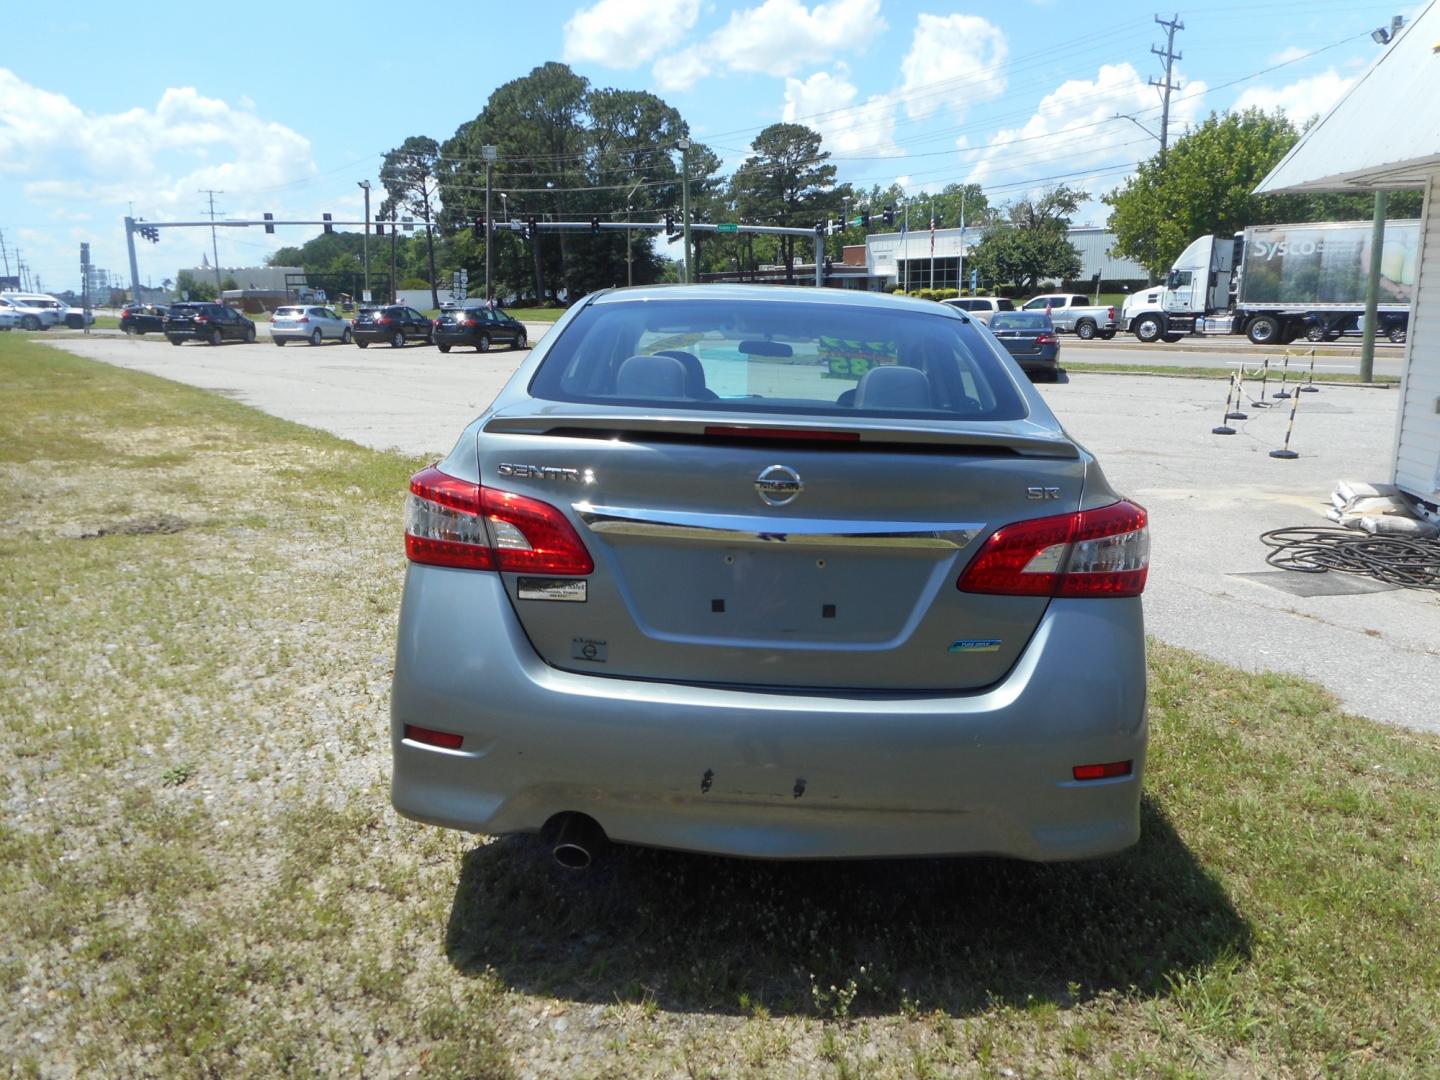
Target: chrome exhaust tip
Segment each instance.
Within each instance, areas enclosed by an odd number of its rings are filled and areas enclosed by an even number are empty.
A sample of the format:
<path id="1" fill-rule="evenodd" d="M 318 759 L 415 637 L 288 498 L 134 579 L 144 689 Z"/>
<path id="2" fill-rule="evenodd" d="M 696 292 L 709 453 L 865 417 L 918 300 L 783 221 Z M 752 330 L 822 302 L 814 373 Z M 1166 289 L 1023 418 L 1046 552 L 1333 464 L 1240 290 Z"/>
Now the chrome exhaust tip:
<path id="1" fill-rule="evenodd" d="M 558 816 L 552 823 L 555 837 L 552 847 L 552 855 L 558 865 L 568 870 L 581 871 L 588 869 L 607 839 L 599 824 L 587 815 L 576 812 L 567 812 Z"/>

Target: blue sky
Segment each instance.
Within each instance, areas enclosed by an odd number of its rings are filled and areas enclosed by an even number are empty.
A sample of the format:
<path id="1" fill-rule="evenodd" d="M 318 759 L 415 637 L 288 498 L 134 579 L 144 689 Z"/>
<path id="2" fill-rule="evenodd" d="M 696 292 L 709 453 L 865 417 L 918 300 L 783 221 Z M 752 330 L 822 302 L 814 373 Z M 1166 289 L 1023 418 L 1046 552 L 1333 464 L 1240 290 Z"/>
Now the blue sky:
<path id="1" fill-rule="evenodd" d="M 215 206 L 232 217 L 362 216 L 360 179 L 375 183 L 381 156 L 412 133 L 443 140 L 480 111 L 493 88 L 548 60 L 564 60 L 595 85 L 652 90 L 680 110 L 696 136 L 735 165 L 758 130 L 780 119 L 806 123 L 822 132 L 843 179 L 862 185 L 900 181 L 916 196 L 955 181 L 979 182 L 1000 202 L 1059 177 L 1099 196 L 1159 146 L 1138 124 L 1108 117 L 1128 113 L 1153 132 L 1159 128 L 1159 95 L 1145 81 L 1162 70 L 1150 47 L 1165 43 L 1153 5 L 1125 0 L 1028 0 L 959 4 L 930 0 L 579 0 L 409 8 L 360 2 L 349 6 L 255 3 L 204 16 L 192 4 L 147 3 L 142 12 L 90 1 L 28 16 L 34 48 L 8 50 L 0 69 L 0 232 L 14 273 L 15 249 L 50 292 L 78 287 L 78 242 L 91 242 L 93 262 L 128 279 L 122 219 L 128 209 L 151 220 L 195 220 L 207 206 L 201 189 L 220 189 Z M 1186 24 L 1176 38 L 1180 89 L 1172 101 L 1171 138 L 1211 111 L 1253 105 L 1283 109 L 1298 121 L 1328 108 L 1380 51 L 1368 32 L 1414 4 L 1357 0 L 1255 0 L 1163 9 Z M 157 282 L 209 254 L 209 231 L 171 231 L 139 250 L 141 278 Z M 258 230 L 220 230 L 220 262 L 226 266 L 255 265 L 277 246 L 302 243 L 311 234 L 297 227 L 267 238 Z M 1105 208 L 1092 201 L 1082 216 L 1102 224 Z"/>

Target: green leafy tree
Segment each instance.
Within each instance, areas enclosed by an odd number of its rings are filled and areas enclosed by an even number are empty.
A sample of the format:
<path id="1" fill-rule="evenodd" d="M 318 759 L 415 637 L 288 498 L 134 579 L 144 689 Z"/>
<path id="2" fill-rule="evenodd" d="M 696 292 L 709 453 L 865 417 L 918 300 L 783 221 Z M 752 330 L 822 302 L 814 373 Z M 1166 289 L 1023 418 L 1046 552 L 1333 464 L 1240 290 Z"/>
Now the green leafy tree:
<path id="1" fill-rule="evenodd" d="M 749 220 L 784 225 L 808 224 L 825 217 L 835 186 L 836 167 L 826 163 L 830 155 L 822 149 L 822 139 L 819 133 L 800 124 L 776 123 L 762 130 L 751 144 L 751 152 L 731 179 L 735 206 Z M 794 282 L 795 236 L 780 237 L 780 251 L 785 266 L 787 282 Z"/>
<path id="2" fill-rule="evenodd" d="M 180 272 L 177 278 L 175 287 L 177 292 L 193 301 L 215 301 L 218 297 L 218 292 L 213 281 L 196 277 L 191 271 L 186 270 Z"/>
<path id="3" fill-rule="evenodd" d="M 1371 195 L 1254 195 L 1254 188 L 1292 147 L 1300 134 L 1283 113 L 1252 109 L 1237 113 L 1212 114 L 1198 128 L 1173 143 L 1162 165 L 1158 154 L 1145 163 L 1121 187 L 1103 198 L 1111 208 L 1108 225 L 1117 237 L 1112 252 L 1140 263 L 1158 277 L 1195 238 L 1209 234 L 1229 235 L 1251 225 L 1309 221 L 1369 219 L 1374 211 Z M 1391 198 L 1387 214 L 1392 218 L 1419 216 L 1419 193 L 1406 192 Z"/>
<path id="4" fill-rule="evenodd" d="M 1045 190 L 1039 197 L 1016 200 L 1005 208 L 1004 219 L 989 228 L 974 252 L 974 262 L 981 275 L 993 280 L 1012 283 L 1024 290 L 1032 290 L 1045 279 L 1063 280 L 1079 275 L 1082 265 L 1080 253 L 1068 239 L 1067 232 L 1072 217 L 1089 195 L 1064 185 Z"/>
<path id="5" fill-rule="evenodd" d="M 395 218 L 398 212 L 416 215 L 426 224 L 425 235 L 429 272 L 428 277 L 432 295 L 432 306 L 439 307 L 433 231 L 429 227 L 433 220 L 438 191 L 437 167 L 440 150 L 435 140 L 425 136 L 409 136 L 399 147 L 385 154 L 379 177 L 388 194 L 380 208 L 381 217 Z"/>

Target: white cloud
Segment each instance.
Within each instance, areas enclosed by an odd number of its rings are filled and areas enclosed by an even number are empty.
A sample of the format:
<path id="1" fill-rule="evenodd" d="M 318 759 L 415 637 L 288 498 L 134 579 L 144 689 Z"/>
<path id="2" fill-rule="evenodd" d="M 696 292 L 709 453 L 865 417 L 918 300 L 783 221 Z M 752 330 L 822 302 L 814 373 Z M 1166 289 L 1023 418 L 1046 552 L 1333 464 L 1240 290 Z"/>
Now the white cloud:
<path id="1" fill-rule="evenodd" d="M 786 80 L 783 121 L 802 123 L 821 134 L 826 149 L 838 155 L 899 156 L 904 153 L 893 141 L 896 122 L 894 101 L 887 95 L 874 95 L 860 105 L 852 105 L 859 91 L 848 81 L 843 68 L 835 73 L 818 72 L 803 81 L 792 77 Z"/>
<path id="2" fill-rule="evenodd" d="M 837 52 L 846 49 L 862 50 L 869 39 L 887 27 L 881 16 L 879 0 L 829 0 L 809 8 L 797 0 L 766 0 L 761 5 L 733 13 L 726 25 L 710 37 L 705 50 L 731 70 L 790 76 L 808 64 L 830 61 Z"/>
<path id="3" fill-rule="evenodd" d="M 644 64 L 678 43 L 695 24 L 700 10 L 699 0 L 600 0 L 589 7 L 580 9 L 564 24 L 563 59 L 568 63 L 595 63 L 611 68 L 630 69 Z"/>
<path id="4" fill-rule="evenodd" d="M 1268 113 L 1280 108 L 1294 124 L 1300 126 L 1316 115 L 1323 115 L 1331 109 L 1354 81 L 1354 77 L 1342 76 L 1332 68 L 1325 72 L 1281 87 L 1255 86 L 1247 89 L 1237 98 L 1232 108 L 1235 112 L 1254 107 Z"/>
<path id="5" fill-rule="evenodd" d="M 1150 158 L 1158 149 L 1158 142 L 1128 120 L 1111 118 L 1118 114 L 1134 114 L 1151 133 L 1159 130 L 1159 111 L 1156 93 L 1129 63 L 1101 66 L 1094 80 L 1070 79 L 1042 99 L 1034 115 L 1022 127 L 998 130 L 977 160 L 965 154 L 961 159 L 975 161 L 967 181 L 987 185 L 1022 185 L 1033 179 L 1035 190 L 1056 183 L 1039 178 L 1079 172 L 1094 166 L 1095 174 L 1070 177 L 1063 182 L 1097 196 L 1122 182 L 1124 173 L 1108 173 L 1108 166 Z M 1185 83 L 1184 93 L 1172 99 L 1170 120 L 1172 140 L 1202 115 L 1206 85 L 1198 80 Z M 1003 201 L 1025 192 L 1024 186 L 998 193 L 994 201 Z M 1096 213 L 1093 203 L 1085 211 Z"/>
<path id="6" fill-rule="evenodd" d="M 1267 59 L 1268 65 L 1275 65 L 1287 63 L 1297 60 L 1305 56 L 1312 50 L 1296 45 L 1291 45 L 1271 54 Z"/>
<path id="7" fill-rule="evenodd" d="M 900 64 L 904 79 L 900 93 L 905 100 L 907 114 L 913 119 L 925 118 L 944 104 L 960 115 L 970 106 L 999 97 L 1007 85 L 1001 70 L 1008 55 L 1007 39 L 1001 30 L 981 17 L 959 14 L 944 16 L 921 14 L 917 20 L 910 50 Z"/>
<path id="8" fill-rule="evenodd" d="M 153 110 L 135 108 L 121 113 L 91 114 L 79 109 L 64 96 L 32 86 L 8 70 L 0 69 L 0 169 L 22 182 L 25 195 L 39 200 L 76 199 L 114 203 L 143 195 L 148 202 L 170 206 L 182 199 L 192 203 L 197 188 L 259 188 L 286 183 L 315 172 L 309 140 L 287 127 L 202 95 L 192 88 L 167 88 Z"/>
<path id="9" fill-rule="evenodd" d="M 658 59 L 651 70 L 660 90 L 669 92 L 687 91 L 701 78 L 709 74 L 711 69 L 699 49 L 689 48 Z"/>

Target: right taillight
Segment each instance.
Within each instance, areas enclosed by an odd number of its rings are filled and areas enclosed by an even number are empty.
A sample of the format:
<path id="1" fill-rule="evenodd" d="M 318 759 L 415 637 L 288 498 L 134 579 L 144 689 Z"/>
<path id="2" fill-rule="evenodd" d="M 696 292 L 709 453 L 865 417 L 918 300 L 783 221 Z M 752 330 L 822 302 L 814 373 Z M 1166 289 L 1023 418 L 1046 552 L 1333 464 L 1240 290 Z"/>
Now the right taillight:
<path id="1" fill-rule="evenodd" d="M 961 591 L 992 594 L 1070 597 L 1133 597 L 1142 594 L 1148 571 L 1149 542 L 1146 510 L 1133 502 L 1122 501 L 1096 509 L 1024 521 L 1001 527 L 987 540 L 956 583 Z"/>
<path id="2" fill-rule="evenodd" d="M 406 511 L 406 554 L 412 562 L 472 569 L 573 576 L 587 575 L 593 571 L 593 560 L 568 520 L 558 509 L 539 500 L 463 481 L 430 467 L 412 476 Z"/>

